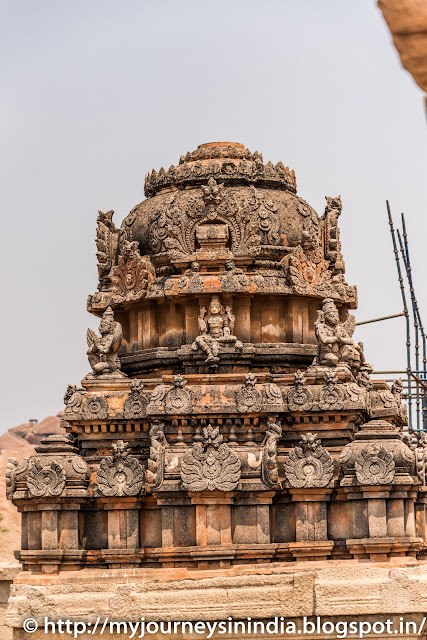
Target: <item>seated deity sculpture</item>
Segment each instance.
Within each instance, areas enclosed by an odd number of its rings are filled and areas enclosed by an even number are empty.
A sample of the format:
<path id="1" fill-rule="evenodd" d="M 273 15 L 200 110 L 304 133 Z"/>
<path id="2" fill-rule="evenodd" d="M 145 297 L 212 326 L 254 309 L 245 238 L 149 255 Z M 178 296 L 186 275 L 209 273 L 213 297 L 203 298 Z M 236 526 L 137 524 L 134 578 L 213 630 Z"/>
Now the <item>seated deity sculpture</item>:
<path id="1" fill-rule="evenodd" d="M 122 340 L 122 329 L 120 323 L 114 320 L 114 312 L 109 306 L 104 313 L 100 322 L 99 328 L 100 336 L 97 335 L 90 327 L 87 332 L 87 337 L 88 349 L 87 353 L 89 361 L 95 375 L 98 376 L 105 374 L 115 374 L 120 376 L 124 375 L 120 372 L 120 361 L 117 353 Z"/>
<path id="2" fill-rule="evenodd" d="M 219 355 L 220 345 L 225 343 L 232 344 L 239 350 L 243 347 L 242 343 L 232 334 L 235 319 L 230 306 L 223 307 L 218 296 L 214 295 L 211 299 L 208 311 L 205 307 L 201 308 L 198 320 L 200 333 L 192 344 L 192 350 L 202 350 L 207 356 L 206 363 L 215 364 L 220 360 Z"/>
<path id="3" fill-rule="evenodd" d="M 315 332 L 318 343 L 317 355 L 313 364 L 328 367 L 335 367 L 340 365 L 348 368 L 354 374 L 356 374 L 362 366 L 369 369 L 369 364 L 365 362 L 363 351 L 363 343 L 355 344 L 352 338 L 355 327 L 355 318 L 351 314 L 345 322 L 340 321 L 338 310 L 334 302 L 330 297 L 323 300 L 322 308 L 318 313 L 317 321 L 315 323 Z"/>

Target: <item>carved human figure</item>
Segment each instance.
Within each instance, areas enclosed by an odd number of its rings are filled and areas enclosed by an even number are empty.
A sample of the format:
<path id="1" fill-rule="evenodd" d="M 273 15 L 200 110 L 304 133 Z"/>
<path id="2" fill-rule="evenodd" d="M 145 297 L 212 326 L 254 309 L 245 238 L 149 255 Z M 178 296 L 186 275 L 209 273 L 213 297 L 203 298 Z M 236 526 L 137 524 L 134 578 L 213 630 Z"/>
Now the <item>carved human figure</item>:
<path id="1" fill-rule="evenodd" d="M 338 310 L 334 302 L 331 298 L 326 298 L 322 304 L 322 310 L 318 312 L 318 317 L 315 323 L 315 331 L 318 344 L 317 358 L 315 364 L 323 366 L 334 367 L 340 364 L 348 366 L 353 373 L 357 373 L 359 371 L 361 364 L 368 366 L 364 359 L 362 342 L 356 345 L 351 337 L 354 331 L 355 325 L 354 317 L 350 316 L 345 322 L 340 322 Z"/>
<path id="2" fill-rule="evenodd" d="M 100 337 L 93 330 L 89 328 L 87 332 L 87 337 L 88 349 L 87 353 L 89 361 L 95 375 L 97 376 L 105 374 L 120 374 L 120 362 L 117 353 L 122 340 L 122 329 L 120 323 L 114 320 L 114 314 L 110 306 L 104 311 L 99 327 Z"/>
<path id="3" fill-rule="evenodd" d="M 199 325 L 200 334 L 195 340 L 192 345 L 193 350 L 201 349 L 207 355 L 206 362 L 211 364 L 219 362 L 219 352 L 221 343 L 232 343 L 237 349 L 241 349 L 244 345 L 232 334 L 235 319 L 230 306 L 223 307 L 218 296 L 214 295 L 211 299 L 208 311 L 205 307 L 201 308 L 198 321 Z"/>

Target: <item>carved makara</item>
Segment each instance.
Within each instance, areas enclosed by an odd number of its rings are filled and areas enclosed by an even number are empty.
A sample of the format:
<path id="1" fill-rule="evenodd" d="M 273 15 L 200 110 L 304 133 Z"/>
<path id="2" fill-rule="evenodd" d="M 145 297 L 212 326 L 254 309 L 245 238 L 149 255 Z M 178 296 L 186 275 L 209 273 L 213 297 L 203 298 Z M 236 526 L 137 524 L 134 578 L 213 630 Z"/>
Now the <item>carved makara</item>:
<path id="1" fill-rule="evenodd" d="M 262 392 L 256 388 L 257 378 L 253 373 L 244 374 L 244 385 L 237 394 L 236 400 L 237 406 L 237 410 L 240 412 L 253 412 L 261 410 L 263 403 Z"/>
<path id="2" fill-rule="evenodd" d="M 54 460 L 49 464 L 43 465 L 39 460 L 35 459 L 30 462 L 30 467 L 27 476 L 27 484 L 29 493 L 36 497 L 60 496 L 65 489 L 66 477 L 63 467 L 59 463 Z"/>
<path id="3" fill-rule="evenodd" d="M 268 422 L 266 434 L 262 445 L 263 449 L 262 464 L 262 481 L 268 486 L 274 488 L 280 488 L 278 467 L 277 466 L 277 444 L 282 436 L 282 429 L 280 423 Z"/>
<path id="4" fill-rule="evenodd" d="M 232 491 L 237 487 L 241 474 L 241 461 L 233 450 L 228 447 L 219 431 L 219 427 L 208 426 L 203 428 L 202 435 L 202 442 L 196 442 L 191 449 L 186 453 L 181 462 L 181 478 L 184 488 L 192 492 L 198 492 L 208 490 Z"/>
<path id="5" fill-rule="evenodd" d="M 328 451 L 321 446 L 321 442 L 316 435 L 309 433 L 301 437 L 301 446 L 297 446 L 293 448 L 285 459 L 284 464 L 285 475 L 288 483 L 291 488 L 322 488 L 327 486 L 331 481 L 333 477 L 333 461 L 331 456 Z"/>
<path id="6" fill-rule="evenodd" d="M 99 210 L 97 221 L 97 235 L 96 240 L 98 265 L 99 283 L 98 290 L 103 291 L 108 290 L 111 284 L 110 272 L 114 265 L 117 252 L 120 232 L 115 226 L 112 220 L 114 212 L 113 210 L 106 212 Z"/>
<path id="7" fill-rule="evenodd" d="M 165 411 L 169 414 L 179 414 L 191 411 L 192 405 L 191 393 L 183 387 L 186 387 L 187 382 L 184 376 L 180 375 L 173 375 L 172 380 L 173 388 L 166 394 L 165 401 Z"/>
<path id="8" fill-rule="evenodd" d="M 15 457 L 11 457 L 8 461 L 6 469 L 6 495 L 7 499 L 11 500 L 16 488 L 16 470 L 18 466 L 18 461 Z"/>
<path id="9" fill-rule="evenodd" d="M 321 219 L 321 223 L 323 231 L 323 239 L 325 258 L 333 265 L 335 273 L 344 273 L 345 269 L 345 265 L 341 251 L 340 234 L 338 224 L 338 220 L 342 210 L 341 196 L 333 197 L 325 196 L 327 203 L 324 214 Z"/>
<path id="10" fill-rule="evenodd" d="M 160 488 L 163 482 L 164 474 L 164 464 L 165 450 L 168 446 L 168 445 L 164 432 L 165 425 L 162 423 L 151 424 L 150 433 L 151 444 L 147 464 L 146 479 L 147 489 L 153 491 Z"/>
<path id="11" fill-rule="evenodd" d="M 101 494 L 107 496 L 134 496 L 139 494 L 143 486 L 144 478 L 144 473 L 143 468 L 136 458 L 129 453 L 129 445 L 120 440 L 112 446 L 112 456 L 107 457 L 102 460 L 97 472 L 97 478 L 98 488 Z"/>
<path id="12" fill-rule="evenodd" d="M 357 481 L 362 485 L 380 485 L 392 483 L 395 475 L 395 465 L 392 454 L 387 452 L 385 448 L 378 444 L 370 444 L 362 449 L 355 461 L 355 470 Z"/>
<path id="13" fill-rule="evenodd" d="M 294 384 L 288 393 L 287 399 L 289 411 L 309 411 L 313 404 L 313 397 L 311 392 L 305 385 L 305 378 L 302 372 L 299 369 L 294 376 Z"/>
<path id="14" fill-rule="evenodd" d="M 79 388 L 75 385 L 71 385 L 69 384 L 66 391 L 64 395 L 64 403 L 66 406 L 64 413 L 65 417 L 76 414 L 79 415 L 80 413 L 82 403 L 86 393 L 83 388 Z"/>
<path id="15" fill-rule="evenodd" d="M 122 341 L 122 329 L 120 323 L 114 320 L 114 314 L 110 306 L 104 311 L 99 327 L 100 337 L 90 328 L 87 331 L 87 340 L 88 348 L 87 355 L 95 377 L 105 375 L 117 377 L 122 377 L 125 375 L 120 372 L 120 361 L 117 353 Z"/>
<path id="16" fill-rule="evenodd" d="M 141 257 L 137 241 L 129 242 L 124 236 L 120 244 L 120 253 L 118 257 L 118 264 L 113 268 L 111 276 L 112 283 L 113 299 L 115 303 L 138 300 L 145 296 L 150 282 L 154 279 L 155 271 L 149 257 Z"/>
<path id="17" fill-rule="evenodd" d="M 146 409 L 148 402 L 148 400 L 143 391 L 144 384 L 139 380 L 132 380 L 130 387 L 130 393 L 124 402 L 123 413 L 125 419 L 140 419 L 146 415 Z"/>

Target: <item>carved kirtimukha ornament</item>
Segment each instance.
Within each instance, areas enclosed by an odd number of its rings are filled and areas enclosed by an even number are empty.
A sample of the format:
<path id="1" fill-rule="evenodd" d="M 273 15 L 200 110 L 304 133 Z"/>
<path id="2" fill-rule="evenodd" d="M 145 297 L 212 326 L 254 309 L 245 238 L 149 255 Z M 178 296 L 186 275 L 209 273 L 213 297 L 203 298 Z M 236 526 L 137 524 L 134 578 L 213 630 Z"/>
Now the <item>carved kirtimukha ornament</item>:
<path id="1" fill-rule="evenodd" d="M 143 486 L 144 476 L 143 468 L 136 458 L 129 453 L 129 445 L 120 440 L 112 446 L 112 456 L 107 457 L 102 460 L 97 473 L 97 482 L 100 493 L 106 496 L 134 496 L 139 494 Z"/>
<path id="2" fill-rule="evenodd" d="M 165 399 L 165 411 L 169 414 L 183 413 L 191 411 L 192 401 L 190 392 L 185 389 L 187 381 L 183 375 L 174 375 L 172 378 L 173 389 L 168 392 Z"/>
<path id="3" fill-rule="evenodd" d="M 236 403 L 237 401 L 237 408 L 239 412 L 252 412 L 261 410 L 262 406 L 262 393 L 255 386 L 257 382 L 257 377 L 252 373 L 244 374 L 244 385 L 237 394 Z"/>
<path id="4" fill-rule="evenodd" d="M 196 351 L 200 348 L 206 355 L 206 364 L 215 365 L 219 362 L 220 345 L 231 345 L 238 349 L 243 349 L 243 344 L 232 334 L 235 319 L 230 306 L 223 307 L 218 296 L 214 295 L 211 299 L 208 311 L 204 306 L 200 309 L 199 324 L 200 335 L 195 340 L 192 345 L 192 349 Z"/>
<path id="5" fill-rule="evenodd" d="M 338 377 L 335 370 L 326 370 L 325 375 L 325 384 L 322 388 L 319 395 L 319 408 L 324 411 L 333 410 L 340 410 L 344 399 L 344 395 L 342 390 L 338 384 Z"/>
<path id="6" fill-rule="evenodd" d="M 321 310 L 317 312 L 317 319 L 315 323 L 315 332 L 318 343 L 317 355 L 313 364 L 316 366 L 333 367 L 342 366 L 348 369 L 356 375 L 362 365 L 369 366 L 364 359 L 362 342 L 356 345 L 352 339 L 355 327 L 355 318 L 351 314 L 345 322 L 340 321 L 338 310 L 333 300 L 327 297 L 323 302 Z"/>
<path id="7" fill-rule="evenodd" d="M 331 456 L 328 451 L 321 446 L 321 442 L 315 434 L 309 433 L 301 437 L 301 446 L 294 447 L 284 461 L 284 467 L 286 478 L 290 487 L 295 488 L 319 488 L 326 487 L 332 479 L 333 475 L 333 461 Z"/>
<path id="8" fill-rule="evenodd" d="M 363 448 L 355 461 L 355 470 L 357 481 L 362 485 L 380 485 L 392 483 L 395 475 L 395 465 L 392 454 L 387 452 L 385 448 L 378 444 L 370 444 Z"/>
<path id="9" fill-rule="evenodd" d="M 305 385 L 305 378 L 302 372 L 299 369 L 294 375 L 294 385 L 290 390 L 287 397 L 288 406 L 290 411 L 308 411 L 311 409 L 313 402 L 313 397 L 311 392 Z"/>
<path id="10" fill-rule="evenodd" d="M 207 427 L 203 427 L 202 436 L 202 442 L 196 442 L 191 449 L 185 455 L 181 463 L 181 478 L 184 488 L 192 492 L 198 492 L 208 490 L 232 491 L 237 487 L 241 474 L 241 462 L 235 452 L 228 447 L 219 431 L 219 427 L 213 427 L 210 423 Z"/>
<path id="11" fill-rule="evenodd" d="M 148 257 L 141 257 L 137 241 L 130 242 L 124 238 L 120 243 L 120 249 L 121 253 L 118 257 L 118 264 L 113 268 L 111 276 L 114 294 L 113 299 L 115 303 L 137 300 L 143 298 L 146 294 L 149 283 L 153 280 L 155 273 L 154 268 Z"/>
<path id="12" fill-rule="evenodd" d="M 148 403 L 148 400 L 143 392 L 143 388 L 144 386 L 141 380 L 132 380 L 130 387 L 130 394 L 125 401 L 123 409 L 123 414 L 125 419 L 135 419 L 144 417 L 146 414 L 146 407 Z"/>
<path id="13" fill-rule="evenodd" d="M 280 486 L 278 469 L 277 464 L 277 444 L 282 436 L 282 428 L 280 423 L 268 422 L 267 425 L 266 435 L 263 442 L 262 467 L 262 477 L 264 484 L 270 487 L 276 487 Z"/>
<path id="14" fill-rule="evenodd" d="M 104 311 L 99 327 L 100 337 L 92 329 L 88 328 L 87 335 L 88 351 L 87 351 L 89 362 L 93 370 L 93 375 L 96 377 L 103 375 L 118 377 L 122 377 L 125 375 L 120 372 L 120 361 L 117 353 L 122 341 L 122 329 L 120 323 L 114 320 L 114 314 L 110 306 Z"/>

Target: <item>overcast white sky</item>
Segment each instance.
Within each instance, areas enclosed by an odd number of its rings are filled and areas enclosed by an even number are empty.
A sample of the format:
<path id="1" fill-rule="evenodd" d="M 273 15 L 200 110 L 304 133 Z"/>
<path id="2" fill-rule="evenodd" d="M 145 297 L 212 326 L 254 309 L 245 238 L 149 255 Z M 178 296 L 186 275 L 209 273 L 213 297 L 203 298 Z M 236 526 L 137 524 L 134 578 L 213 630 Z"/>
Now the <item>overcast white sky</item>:
<path id="1" fill-rule="evenodd" d="M 297 171 L 298 192 L 322 214 L 325 195 L 342 195 L 341 235 L 349 283 L 359 285 L 359 320 L 402 311 L 385 211 L 385 198 L 390 200 L 396 219 L 401 210 L 406 211 L 416 287 L 427 325 L 427 293 L 424 283 L 426 247 L 426 127 L 422 94 L 400 64 L 382 17 L 373 0 L 271 0 L 193 1 L 101 0 L 62 2 L 55 0 L 9 0 L 0 3 L 0 46 L 2 99 L 0 104 L 2 241 L 1 246 L 1 432 L 32 417 L 41 419 L 60 410 L 67 383 L 78 383 L 87 371 L 85 331 L 99 322 L 86 312 L 86 297 L 97 288 L 95 236 L 97 209 L 114 209 L 116 225 L 143 196 L 144 175 L 150 169 L 177 163 L 180 154 L 212 140 L 236 140 L 262 152 L 265 160 L 282 161 Z M 380 369 L 405 367 L 404 320 L 398 319 L 357 329 L 357 338 L 364 340 L 366 356 Z"/>

